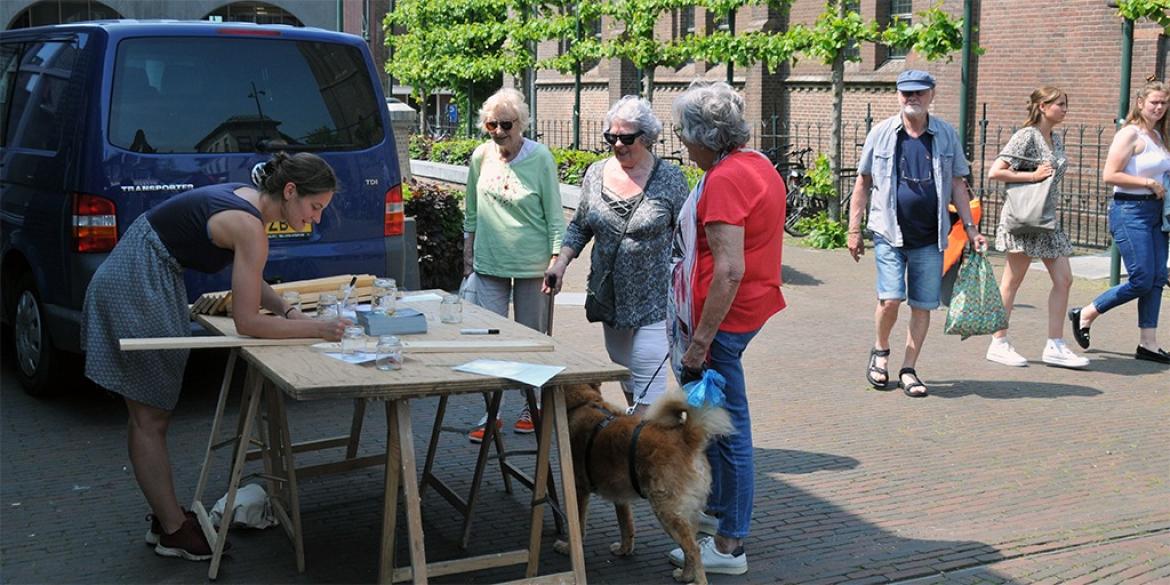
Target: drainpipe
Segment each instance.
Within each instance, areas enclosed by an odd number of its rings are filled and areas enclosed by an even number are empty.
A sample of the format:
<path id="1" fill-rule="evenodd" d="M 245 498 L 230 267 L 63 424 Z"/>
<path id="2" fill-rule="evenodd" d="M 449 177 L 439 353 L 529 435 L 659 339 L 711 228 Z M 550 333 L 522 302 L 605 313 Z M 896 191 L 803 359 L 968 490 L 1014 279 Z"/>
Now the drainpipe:
<path id="1" fill-rule="evenodd" d="M 581 80 L 582 72 L 579 58 L 574 65 L 574 97 L 572 117 L 572 147 L 575 151 L 580 149 L 580 118 L 581 96 Z M 580 2 L 578 2 L 575 14 L 575 30 L 574 43 L 580 43 L 582 35 L 582 25 L 580 13 Z"/>
<path id="2" fill-rule="evenodd" d="M 728 33 L 734 38 L 736 26 L 735 22 L 737 14 L 737 10 L 731 10 L 728 15 Z M 729 60 L 727 64 L 726 77 L 726 83 L 734 88 L 734 61 Z"/>
<path id="3" fill-rule="evenodd" d="M 1119 129 L 1128 113 L 1132 62 L 1132 54 L 1134 35 L 1134 21 L 1130 19 L 1123 19 L 1122 26 L 1121 63 L 1120 93 L 1118 111 L 1116 123 Z M 1120 281 L 1120 254 L 1115 242 L 1110 247 L 1110 286 L 1117 286 Z M 1117 2 L 1108 2 L 1109 7 L 1117 8 Z"/>
<path id="4" fill-rule="evenodd" d="M 959 114 L 959 134 L 962 141 L 964 153 L 969 161 L 971 157 L 971 136 L 969 130 L 970 91 L 972 86 L 970 76 L 970 68 L 972 55 L 973 13 L 973 0 L 964 0 L 964 9 L 963 38 L 961 54 L 961 80 Z"/>
<path id="5" fill-rule="evenodd" d="M 343 9 L 343 0 L 336 0 L 336 30 L 339 32 L 344 32 Z"/>

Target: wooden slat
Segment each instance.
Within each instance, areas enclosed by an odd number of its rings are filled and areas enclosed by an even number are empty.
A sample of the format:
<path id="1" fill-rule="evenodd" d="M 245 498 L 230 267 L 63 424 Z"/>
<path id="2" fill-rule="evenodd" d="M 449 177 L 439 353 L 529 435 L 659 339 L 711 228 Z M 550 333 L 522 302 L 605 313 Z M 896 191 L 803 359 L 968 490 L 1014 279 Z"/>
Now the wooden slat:
<path id="1" fill-rule="evenodd" d="M 176 349 L 198 349 L 266 346 L 309 346 L 321 340 L 317 338 L 266 339 L 236 336 L 210 336 L 208 337 L 172 337 L 150 338 L 128 338 L 119 340 L 121 351 L 130 351 Z"/>
<path id="2" fill-rule="evenodd" d="M 427 577 L 436 577 L 446 575 L 463 573 L 493 568 L 511 566 L 526 563 L 528 550 L 518 550 L 499 553 L 489 554 L 469 558 L 427 563 Z M 413 571 L 411 567 L 401 567 L 394 569 L 392 578 L 393 582 L 410 581 L 413 577 Z M 567 581 L 551 581 L 551 583 L 563 583 Z"/>
<path id="3" fill-rule="evenodd" d="M 319 338 L 300 338 L 274 339 L 237 336 L 210 336 L 199 337 L 124 338 L 120 340 L 120 350 L 125 351 L 162 350 L 169 349 L 194 349 L 273 346 L 309 346 L 312 350 L 320 352 L 340 352 L 340 342 L 319 342 Z M 503 339 L 490 341 L 403 341 L 404 353 L 485 353 L 508 352 L 550 352 L 555 350 L 553 343 L 534 340 L 514 340 Z M 373 346 L 368 344 L 366 349 L 372 352 Z"/>

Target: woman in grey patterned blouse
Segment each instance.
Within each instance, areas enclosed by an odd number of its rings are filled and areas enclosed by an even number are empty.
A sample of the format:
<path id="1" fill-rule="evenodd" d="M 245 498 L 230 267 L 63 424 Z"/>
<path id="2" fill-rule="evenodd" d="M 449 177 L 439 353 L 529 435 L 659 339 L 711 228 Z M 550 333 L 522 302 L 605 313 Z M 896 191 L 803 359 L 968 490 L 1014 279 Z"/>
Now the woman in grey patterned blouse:
<path id="1" fill-rule="evenodd" d="M 611 359 L 631 370 L 631 378 L 622 384 L 628 404 L 643 409 L 664 391 L 668 370 L 664 365 L 668 344 L 665 329 L 671 240 L 677 214 L 690 189 L 679 166 L 662 162 L 650 152 L 662 129 L 662 123 L 655 117 L 647 101 L 628 95 L 617 102 L 606 115 L 604 138 L 612 147 L 613 156 L 591 165 L 584 177 L 578 209 L 567 228 L 558 260 L 546 272 L 546 287 L 559 292 L 566 268 L 593 239 L 589 285 L 596 290 L 599 281 L 612 270 L 614 306 L 598 318 L 603 324 L 604 340 Z"/>
<path id="2" fill-rule="evenodd" d="M 1033 259 L 1038 257 L 1044 264 L 1053 283 L 1048 302 L 1048 339 L 1042 354 L 1042 362 L 1054 366 L 1082 368 L 1089 364 L 1087 359 L 1072 352 L 1063 339 L 1063 330 L 1072 279 L 1069 257 L 1072 253 L 1071 239 L 1059 228 L 1050 232 L 1012 234 L 1006 230 L 1001 217 L 996 236 L 996 249 L 1006 253 L 1007 260 L 999 289 L 1009 318 L 1016 293 Z M 1037 182 L 1053 176 L 1049 197 L 1059 197 L 1062 179 L 1067 166 L 1062 139 L 1053 129 L 1067 114 L 1068 100 L 1064 91 L 1055 87 L 1042 87 L 1032 92 L 1029 105 L 1029 120 L 1011 138 L 990 169 L 988 178 L 1006 183 Z M 1027 359 L 1018 354 L 1007 338 L 1007 328 L 994 333 L 985 358 L 1004 365 L 1020 367 L 1028 365 Z"/>

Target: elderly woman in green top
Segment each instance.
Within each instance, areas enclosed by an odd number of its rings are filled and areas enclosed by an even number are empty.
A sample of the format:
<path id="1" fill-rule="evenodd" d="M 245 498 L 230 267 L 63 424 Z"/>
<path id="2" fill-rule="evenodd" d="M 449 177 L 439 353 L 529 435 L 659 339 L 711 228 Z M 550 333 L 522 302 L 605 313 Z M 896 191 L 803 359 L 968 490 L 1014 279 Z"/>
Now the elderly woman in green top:
<path id="1" fill-rule="evenodd" d="M 476 304 L 507 317 L 511 298 L 515 321 L 539 331 L 546 330 L 547 297 L 541 291 L 543 276 L 561 249 L 565 224 L 555 162 L 548 148 L 522 135 L 529 122 L 529 111 L 521 92 L 505 87 L 486 100 L 479 113 L 480 123 L 492 139 L 477 148 L 472 155 L 469 168 L 464 225 L 464 275 L 476 278 Z M 531 433 L 534 429 L 526 405 L 513 429 L 519 433 Z M 468 437 L 473 442 L 482 442 L 486 416 Z"/>

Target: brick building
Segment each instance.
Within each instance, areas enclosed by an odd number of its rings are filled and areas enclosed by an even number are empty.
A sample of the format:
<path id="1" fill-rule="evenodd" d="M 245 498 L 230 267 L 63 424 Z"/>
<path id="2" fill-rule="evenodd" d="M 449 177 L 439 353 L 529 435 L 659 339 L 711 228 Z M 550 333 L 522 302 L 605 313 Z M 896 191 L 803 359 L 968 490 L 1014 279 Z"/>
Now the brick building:
<path id="1" fill-rule="evenodd" d="M 1057 3 L 1031 3 L 1008 0 L 974 1 L 975 40 L 985 53 L 973 56 L 969 119 L 974 134 L 986 106 L 988 129 L 1017 126 L 1024 118 L 1029 91 L 1045 83 L 1062 87 L 1069 93 L 1071 109 L 1065 127 L 1105 128 L 1102 138 L 1107 143 L 1118 108 L 1121 49 L 1121 21 L 1104 0 L 1067 0 Z M 867 110 L 875 121 L 896 113 L 895 78 L 906 67 L 931 70 L 939 84 L 933 112 L 957 125 L 960 105 L 960 54 L 949 62 L 928 63 L 913 54 L 866 42 L 856 49 L 861 61 L 846 64 L 845 120 L 847 145 L 863 140 Z M 807 140 L 827 146 L 831 99 L 829 67 L 804 59 L 794 66 L 767 73 L 761 64 L 734 70 L 734 79 L 747 98 L 749 119 L 765 124 L 758 133 L 767 135 L 772 116 L 811 133 Z M 637 89 L 637 72 L 631 65 L 610 60 L 600 62 L 583 73 L 581 102 L 583 126 L 599 123 L 611 102 Z M 572 110 L 573 78 L 544 70 L 538 76 L 538 113 L 549 138 L 562 142 Z M 1131 85 L 1135 91 L 1149 75 L 1166 78 L 1168 42 L 1157 24 L 1143 22 L 1136 24 Z M 757 5 L 738 12 L 734 30 L 781 30 L 798 23 L 811 25 L 824 8 L 824 0 L 794 0 L 787 20 L 781 12 Z M 694 78 L 726 79 L 725 65 L 694 62 L 679 68 L 659 67 L 655 74 L 654 103 L 661 117 L 668 119 L 671 99 Z M 697 7 L 662 16 L 657 33 L 662 40 L 694 31 L 697 35 L 724 25 Z M 863 19 L 884 22 L 909 17 L 932 6 L 934 0 L 859 0 Z M 951 14 L 962 15 L 963 0 L 944 0 L 941 7 Z M 620 33 L 620 23 L 605 21 L 599 31 L 606 38 Z M 539 50 L 542 57 L 556 54 L 558 43 L 543 43 Z M 591 146 L 592 138 L 583 138 L 584 145 Z"/>

